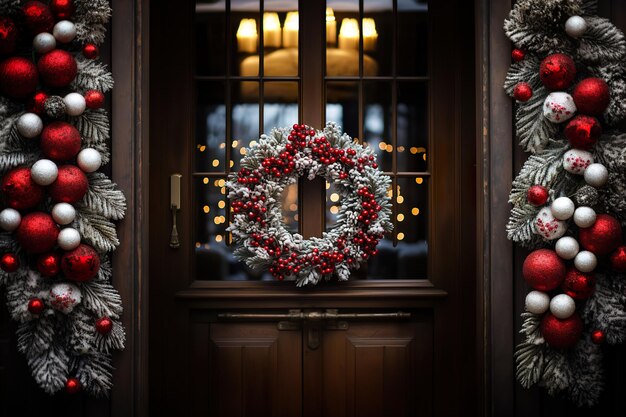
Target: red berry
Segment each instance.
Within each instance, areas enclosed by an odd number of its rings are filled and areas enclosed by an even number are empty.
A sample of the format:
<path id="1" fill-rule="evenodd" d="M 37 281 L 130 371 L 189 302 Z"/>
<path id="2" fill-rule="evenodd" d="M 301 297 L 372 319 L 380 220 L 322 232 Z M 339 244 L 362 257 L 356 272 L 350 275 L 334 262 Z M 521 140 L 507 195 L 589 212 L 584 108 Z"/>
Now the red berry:
<path id="1" fill-rule="evenodd" d="M 514 48 L 511 54 L 512 58 L 515 62 L 518 62 L 524 59 L 525 57 L 525 53 L 523 50 L 516 48 L 515 50 Z"/>
<path id="2" fill-rule="evenodd" d="M 33 314 L 37 315 L 42 313 L 44 309 L 44 305 L 42 300 L 38 298 L 34 298 L 29 301 L 28 306 L 28 311 L 32 314 Z"/>
<path id="3" fill-rule="evenodd" d="M 99 53 L 99 49 L 97 45 L 91 43 L 87 43 L 83 48 L 83 54 L 86 58 L 90 59 L 94 59 L 98 57 Z"/>
<path id="4" fill-rule="evenodd" d="M 519 82 L 515 87 L 513 93 L 515 99 L 521 102 L 526 102 L 531 98 L 533 93 L 532 88 L 529 84 L 524 82 Z"/>
<path id="5" fill-rule="evenodd" d="M 16 271 L 20 268 L 20 263 L 19 259 L 15 254 L 11 253 L 4 253 L 0 258 L 0 267 L 3 271 L 11 273 Z"/>
<path id="6" fill-rule="evenodd" d="M 69 377 L 71 378 L 68 378 L 65 384 L 65 389 L 68 394 L 74 394 L 80 391 L 81 387 L 81 385 L 78 379 L 73 377 Z"/>
<path id="7" fill-rule="evenodd" d="M 532 185 L 528 190 L 527 195 L 527 199 L 529 203 L 535 206 L 540 206 L 544 205 L 547 201 L 549 196 L 549 192 L 547 188 L 543 186 L 539 185 Z"/>

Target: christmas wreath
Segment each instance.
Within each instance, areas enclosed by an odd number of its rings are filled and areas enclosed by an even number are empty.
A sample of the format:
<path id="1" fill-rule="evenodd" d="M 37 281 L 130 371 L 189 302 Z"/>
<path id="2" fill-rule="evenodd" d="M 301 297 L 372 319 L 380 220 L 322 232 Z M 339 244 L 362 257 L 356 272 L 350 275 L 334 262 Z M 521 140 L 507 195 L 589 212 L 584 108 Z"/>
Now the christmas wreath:
<path id="1" fill-rule="evenodd" d="M 349 279 L 351 269 L 359 268 L 360 264 L 375 254 L 378 241 L 392 229 L 388 191 L 391 180 L 379 170 L 372 150 L 355 142 L 334 123 L 328 123 L 323 131 L 317 131 L 305 125 L 295 125 L 291 128 L 273 129 L 269 135 L 263 135 L 255 146 L 251 147 L 241 161 L 241 171 L 232 175 L 228 183 L 233 218 L 229 231 L 240 246 L 234 254 L 249 266 L 256 269 L 267 268 L 273 276 L 280 280 L 295 280 L 298 286 L 317 283 L 323 278 L 329 280 L 334 276 L 342 282 Z M 335 185 L 343 201 L 335 227 L 318 238 L 305 239 L 300 235 L 291 233 L 284 227 L 280 202 L 282 192 L 287 185 L 295 183 L 302 176 L 312 179 L 319 175 Z"/>
<path id="2" fill-rule="evenodd" d="M 107 395 L 112 383 L 112 351 L 124 348 L 125 334 L 119 319 L 122 312 L 121 298 L 110 283 L 111 267 L 107 254 L 119 244 L 113 221 L 123 218 L 126 209 L 124 196 L 99 168 L 109 161 L 109 120 L 103 107 L 106 92 L 114 86 L 111 74 L 98 58 L 98 45 L 103 42 L 111 10 L 106 0 L 52 0 L 48 3 L 37 1 L 0 0 L 0 165 L 2 204 L 0 215 L 0 284 L 6 287 L 7 306 L 13 319 L 18 322 L 17 335 L 18 348 L 26 357 L 35 381 L 49 394 L 65 389 L 69 394 L 82 390 L 97 396 Z"/>
<path id="3" fill-rule="evenodd" d="M 504 87 L 516 101 L 516 130 L 521 146 L 531 154 L 513 183 L 510 200 L 513 206 L 507 229 L 509 239 L 532 250 L 523 263 L 523 277 L 532 289 L 526 298 L 522 329 L 523 340 L 516 350 L 517 378 L 524 387 L 544 386 L 550 394 L 568 396 L 577 404 L 591 406 L 598 402 L 603 386 L 602 343 L 616 344 L 626 340 L 626 256 L 622 226 L 626 224 L 626 137 L 613 127 L 626 116 L 626 43 L 623 33 L 606 19 L 597 16 L 596 0 L 519 0 L 505 23 L 505 31 L 516 47 Z"/>

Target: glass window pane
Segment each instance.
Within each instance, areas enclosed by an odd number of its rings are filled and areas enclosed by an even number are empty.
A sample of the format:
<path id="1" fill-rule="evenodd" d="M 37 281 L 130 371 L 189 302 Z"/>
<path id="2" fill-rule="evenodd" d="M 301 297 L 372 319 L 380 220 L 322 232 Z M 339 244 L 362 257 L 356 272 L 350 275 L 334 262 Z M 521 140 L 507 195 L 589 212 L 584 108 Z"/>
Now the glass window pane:
<path id="1" fill-rule="evenodd" d="M 292 233 L 298 233 L 299 229 L 299 214 L 298 210 L 299 206 L 298 199 L 298 182 L 287 186 L 283 192 L 282 197 L 282 205 L 283 221 L 286 228 Z"/>
<path id="2" fill-rule="evenodd" d="M 332 121 L 342 126 L 344 132 L 348 133 L 351 137 L 358 137 L 359 133 L 358 89 L 358 82 L 344 81 L 330 81 L 326 83 L 326 122 Z"/>
<path id="3" fill-rule="evenodd" d="M 373 149 L 377 156 L 377 161 L 380 168 L 384 171 L 388 172 L 392 170 L 392 162 L 393 154 L 392 139 L 393 131 L 392 126 L 393 122 L 392 117 L 392 101 L 391 82 L 383 81 L 365 81 L 363 85 L 363 91 L 364 99 L 363 110 L 364 115 L 363 128 L 364 142 Z"/>
<path id="4" fill-rule="evenodd" d="M 263 131 L 269 133 L 273 127 L 286 127 L 298 122 L 299 108 L 299 83 L 296 81 L 292 82 L 265 82 L 263 87 L 264 103 L 264 122 Z"/>
<path id="5" fill-rule="evenodd" d="M 226 25 L 225 2 L 214 2 L 207 0 L 197 0 L 195 10 L 195 49 L 196 71 L 196 75 L 224 75 L 226 71 Z"/>
<path id="6" fill-rule="evenodd" d="M 245 81 L 243 82 L 234 82 L 232 89 L 232 111 L 231 118 L 232 122 L 231 157 L 233 161 L 233 170 L 238 172 L 240 159 L 246 154 L 247 148 L 259 139 L 259 82 L 253 81 Z"/>
<path id="7" fill-rule="evenodd" d="M 196 127 L 196 148 L 194 153 L 196 162 L 196 170 L 200 172 L 225 172 L 225 166 L 226 118 L 225 91 L 225 83 L 221 81 L 216 82 L 210 81 L 200 81 L 196 83 L 197 88 Z"/>
<path id="8" fill-rule="evenodd" d="M 231 59 L 232 75 L 251 76 L 258 76 L 259 72 L 258 64 L 260 20 L 260 2 L 256 1 L 240 0 L 231 0 Z"/>
<path id="9" fill-rule="evenodd" d="M 398 66 L 397 75 L 406 76 L 423 76 L 427 75 L 428 58 L 427 54 L 428 36 L 428 6 L 426 0 L 418 0 L 414 1 L 398 1 L 398 12 L 397 29 L 398 33 L 397 58 L 397 64 Z"/>
<path id="10" fill-rule="evenodd" d="M 359 39 L 360 33 L 359 10 L 359 0 L 327 0 L 326 27 L 326 39 L 327 43 L 326 58 L 326 76 L 359 76 Z M 368 71 L 371 71 L 371 63 L 368 59 Z"/>
<path id="11" fill-rule="evenodd" d="M 422 172 L 427 170 L 428 118 L 428 87 L 426 82 L 398 82 L 397 124 L 397 163 L 399 172 Z"/>
<path id="12" fill-rule="evenodd" d="M 328 231 L 332 229 L 336 224 L 337 220 L 337 216 L 341 208 L 342 204 L 342 200 L 338 189 L 334 183 L 325 182 L 326 193 L 326 197 L 325 230 Z"/>
<path id="13" fill-rule="evenodd" d="M 364 57 L 364 70 L 373 64 L 370 60 L 376 63 L 377 73 L 364 75 L 380 75 L 387 76 L 392 74 L 394 26 L 393 11 L 393 0 L 364 0 L 364 19 L 362 24 Z"/>
<path id="14" fill-rule="evenodd" d="M 263 25 L 264 63 L 264 75 L 269 76 L 297 76 L 299 72 L 298 59 L 298 47 L 299 25 L 298 2 L 285 2 L 281 0 L 265 0 L 264 5 Z"/>

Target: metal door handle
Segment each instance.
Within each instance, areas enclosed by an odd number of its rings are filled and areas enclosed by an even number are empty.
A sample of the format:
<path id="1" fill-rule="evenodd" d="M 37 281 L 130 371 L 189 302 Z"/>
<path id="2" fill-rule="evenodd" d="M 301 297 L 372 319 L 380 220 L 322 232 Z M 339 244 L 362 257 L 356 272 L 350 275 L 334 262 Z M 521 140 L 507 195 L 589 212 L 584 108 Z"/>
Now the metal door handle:
<path id="1" fill-rule="evenodd" d="M 379 313 L 340 313 L 335 309 L 327 309 L 324 311 L 308 311 L 304 312 L 300 310 L 291 310 L 287 313 L 223 313 L 217 315 L 221 319 L 254 320 L 264 319 L 269 320 L 311 321 L 334 320 L 357 319 L 407 319 L 411 317 L 411 313 L 403 312 Z"/>
<path id="2" fill-rule="evenodd" d="M 180 247 L 180 244 L 177 227 L 177 212 L 181 209 L 180 194 L 180 184 L 182 175 L 177 173 L 170 176 L 170 207 L 172 214 L 172 229 L 170 235 L 169 247 L 176 249 Z"/>

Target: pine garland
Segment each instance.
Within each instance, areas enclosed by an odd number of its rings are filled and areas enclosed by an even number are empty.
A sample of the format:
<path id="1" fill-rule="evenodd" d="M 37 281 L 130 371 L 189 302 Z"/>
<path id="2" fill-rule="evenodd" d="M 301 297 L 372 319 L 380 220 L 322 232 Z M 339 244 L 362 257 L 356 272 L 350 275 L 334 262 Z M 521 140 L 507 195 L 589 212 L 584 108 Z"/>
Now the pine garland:
<path id="1" fill-rule="evenodd" d="M 0 271 L 0 284 L 6 287 L 6 303 L 12 318 L 18 322 L 17 341 L 19 351 L 25 355 L 35 380 L 46 393 L 53 394 L 64 389 L 71 393 L 68 383 L 74 377 L 81 389 L 94 396 L 107 396 L 112 384 L 112 352 L 124 349 L 125 333 L 121 322 L 122 304 L 120 295 L 111 284 L 112 272 L 108 253 L 114 250 L 119 244 L 114 222 L 124 218 L 126 207 L 124 195 L 104 173 L 95 172 L 87 174 L 89 185 L 87 193 L 74 206 L 77 215 L 69 226 L 79 231 L 82 241 L 92 246 L 98 254 L 101 262 L 97 275 L 88 282 L 71 282 L 80 289 L 81 301 L 68 314 L 50 306 L 51 290 L 56 283 L 67 281 L 62 275 L 54 278 L 44 277 L 35 267 L 32 257 L 21 248 L 12 233 L 0 232 L 0 253 L 13 253 L 19 257 L 21 267 L 15 272 Z M 105 93 L 113 89 L 113 78 L 106 65 L 98 59 L 87 59 L 79 50 L 86 44 L 100 45 L 105 39 L 106 26 L 111 16 L 111 10 L 108 0 L 73 0 L 75 9 L 70 18 L 76 29 L 76 36 L 71 43 L 56 46 L 71 53 L 77 64 L 77 75 L 64 92 L 84 94 L 90 89 Z M 0 176 L 17 167 L 29 167 L 43 157 L 37 139 L 24 139 L 16 128 L 17 120 L 26 112 L 24 102 L 0 96 Z M 45 111 L 41 116 L 45 125 L 56 120 L 67 122 L 77 129 L 81 137 L 81 149 L 92 148 L 99 152 L 104 165 L 111 159 L 108 144 L 111 135 L 107 111 L 97 108 L 88 108 L 78 116 L 67 116 L 67 105 L 61 96 L 50 96 L 45 103 Z M 0 15 L 21 23 L 23 0 L 0 0 Z M 32 59 L 34 55 L 30 42 L 19 43 L 14 55 Z M 31 313 L 28 306 L 32 299 L 41 299 L 45 307 L 40 314 Z M 111 320 L 111 331 L 96 332 L 96 322 L 103 318 Z M 45 201 L 38 209 L 49 213 L 52 206 L 51 201 Z"/>

